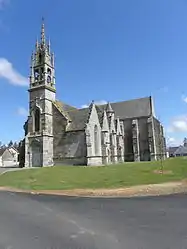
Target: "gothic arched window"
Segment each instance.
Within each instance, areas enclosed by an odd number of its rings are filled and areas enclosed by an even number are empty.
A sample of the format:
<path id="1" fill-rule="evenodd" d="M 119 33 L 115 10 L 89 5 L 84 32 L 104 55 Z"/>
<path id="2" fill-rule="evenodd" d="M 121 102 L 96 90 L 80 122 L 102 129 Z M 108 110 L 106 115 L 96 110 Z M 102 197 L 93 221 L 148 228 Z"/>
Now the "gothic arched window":
<path id="1" fill-rule="evenodd" d="M 94 145 L 95 155 L 97 155 L 99 150 L 98 151 L 99 147 L 99 140 L 98 135 L 99 135 L 98 131 L 98 127 L 96 124 L 94 127 Z"/>
<path id="2" fill-rule="evenodd" d="M 34 118 L 34 127 L 35 131 L 40 131 L 40 111 L 38 107 L 35 109 Z"/>
<path id="3" fill-rule="evenodd" d="M 47 74 L 50 75 L 51 75 L 51 69 L 49 67 L 47 70 Z"/>

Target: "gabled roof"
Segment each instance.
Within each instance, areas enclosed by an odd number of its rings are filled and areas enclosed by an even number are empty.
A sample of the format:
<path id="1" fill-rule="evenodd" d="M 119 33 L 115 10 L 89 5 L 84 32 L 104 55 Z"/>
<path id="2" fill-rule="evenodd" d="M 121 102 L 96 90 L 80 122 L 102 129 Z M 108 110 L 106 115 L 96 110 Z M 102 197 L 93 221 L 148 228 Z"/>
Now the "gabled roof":
<path id="1" fill-rule="evenodd" d="M 95 105 L 98 116 L 99 122 L 102 128 L 103 118 L 104 114 L 103 110 L 99 108 L 100 107 L 96 105 L 96 107 Z"/>
<path id="2" fill-rule="evenodd" d="M 11 155 L 12 153 L 9 149 L 11 148 L 15 150 L 15 152 L 19 153 L 17 149 L 15 147 L 11 146 L 11 147 L 0 148 L 0 156 L 2 156 L 5 151 L 8 150 Z"/>
<path id="3" fill-rule="evenodd" d="M 54 105 L 58 110 L 69 122 L 69 123 L 67 127 L 67 131 L 73 131 L 84 130 L 88 119 L 89 113 L 89 108 L 78 109 L 74 107 L 57 100 L 53 102 Z"/>
<path id="4" fill-rule="evenodd" d="M 118 102 L 114 103 L 111 103 L 111 106 L 115 113 L 115 116 L 120 118 L 121 119 L 133 118 L 140 117 L 149 117 L 152 113 L 151 101 L 151 97 L 145 97 L 143 98 L 135 99 L 127 101 Z M 103 105 L 99 107 L 105 110 L 106 106 L 107 105 Z"/>
<path id="5" fill-rule="evenodd" d="M 60 108 L 67 112 L 72 111 L 78 110 L 78 108 L 71 106 L 63 102 L 57 100 L 55 101 L 57 105 L 59 105 Z"/>
<path id="6" fill-rule="evenodd" d="M 179 147 L 180 146 L 175 147 L 177 146 L 173 147 L 170 147 L 168 148 L 169 154 L 174 154 L 175 152 Z"/>
<path id="7" fill-rule="evenodd" d="M 187 147 L 183 146 L 179 146 L 178 148 L 174 153 L 174 155 L 178 155 L 187 154 Z"/>
<path id="8" fill-rule="evenodd" d="M 67 128 L 67 131 L 73 131 L 84 130 L 86 126 L 86 122 L 87 123 L 90 111 L 89 108 L 83 108 L 85 109 L 80 109 L 69 111 L 68 114 L 70 118 L 71 122 L 69 124 Z"/>
<path id="9" fill-rule="evenodd" d="M 78 110 L 77 108 L 73 107 L 62 102 L 57 100 L 56 99 L 53 103 L 54 105 L 58 110 L 65 118 L 69 119 L 68 111 L 69 113 L 69 111 L 73 111 Z"/>
<path id="10" fill-rule="evenodd" d="M 147 117 L 151 115 L 151 97 L 147 97 L 143 98 L 126 101 L 113 103 L 109 104 L 112 111 L 113 109 L 115 113 L 115 117 L 119 117 L 121 119 L 140 117 L 144 116 Z M 84 130 L 89 117 L 91 105 L 87 108 L 78 109 L 76 108 L 59 101 L 55 101 L 54 104 L 59 111 L 69 120 L 69 124 L 67 128 L 67 131 L 73 131 Z M 95 105 L 97 111 L 100 124 L 102 124 L 103 117 L 103 113 L 107 106 L 106 104 L 104 105 Z"/>

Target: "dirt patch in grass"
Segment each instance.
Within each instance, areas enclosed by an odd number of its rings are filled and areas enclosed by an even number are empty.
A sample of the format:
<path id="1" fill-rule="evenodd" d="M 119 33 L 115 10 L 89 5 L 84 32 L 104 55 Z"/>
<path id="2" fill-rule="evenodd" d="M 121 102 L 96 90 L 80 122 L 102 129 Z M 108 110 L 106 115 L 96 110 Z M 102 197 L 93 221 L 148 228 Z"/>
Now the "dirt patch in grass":
<path id="1" fill-rule="evenodd" d="M 169 170 L 154 170 L 153 173 L 158 174 L 169 175 L 173 174 L 173 171 Z"/>
<path id="2" fill-rule="evenodd" d="M 23 190 L 6 187 L 0 187 L 0 191 L 20 192 L 24 193 L 35 194 L 42 194 L 51 195 L 68 196 L 89 197 L 127 197 L 148 196 L 152 196 L 167 195 L 179 193 L 187 193 L 187 181 L 181 181 L 179 182 L 174 182 L 158 184 L 141 185 L 124 188 L 110 189 L 85 189 L 63 190 L 39 190 L 41 191 L 33 190 Z"/>

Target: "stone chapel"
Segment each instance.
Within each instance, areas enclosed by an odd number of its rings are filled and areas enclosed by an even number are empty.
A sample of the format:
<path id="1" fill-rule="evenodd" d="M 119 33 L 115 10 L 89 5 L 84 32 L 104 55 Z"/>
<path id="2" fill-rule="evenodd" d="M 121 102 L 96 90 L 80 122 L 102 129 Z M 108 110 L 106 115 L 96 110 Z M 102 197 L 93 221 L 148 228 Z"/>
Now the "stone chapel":
<path id="1" fill-rule="evenodd" d="M 153 100 L 151 96 L 127 101 L 97 105 L 93 101 L 88 108 L 77 108 L 57 100 L 55 95 L 56 91 L 55 76 L 55 57 L 51 50 L 50 41 L 47 42 L 45 36 L 44 23 L 42 23 L 41 34 L 41 40 L 36 42 L 35 51 L 31 57 L 29 93 L 29 115 L 24 127 L 25 133 L 25 137 L 21 143 L 22 147 L 22 156 L 21 163 L 26 167 L 38 167 L 58 165 L 101 165 L 131 161 L 144 161 L 157 160 L 161 157 L 165 157 L 166 153 L 166 147 L 163 127 L 155 115 L 154 111 Z"/>

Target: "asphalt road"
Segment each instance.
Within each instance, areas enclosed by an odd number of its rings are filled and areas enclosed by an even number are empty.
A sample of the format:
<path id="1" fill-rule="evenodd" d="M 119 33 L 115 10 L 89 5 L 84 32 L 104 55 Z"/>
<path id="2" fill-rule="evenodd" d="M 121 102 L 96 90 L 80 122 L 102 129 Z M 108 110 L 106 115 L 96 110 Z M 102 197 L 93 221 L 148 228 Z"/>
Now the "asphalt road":
<path id="1" fill-rule="evenodd" d="M 164 197 L 145 197 L 130 199 L 77 198 L 39 195 L 34 195 L 6 192 L 0 192 L 0 249 L 159 249 L 183 249 L 187 248 L 187 195 L 180 195 Z"/>

